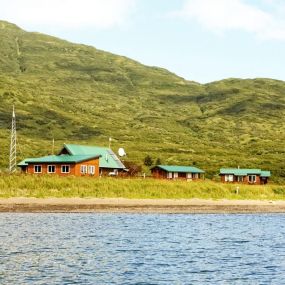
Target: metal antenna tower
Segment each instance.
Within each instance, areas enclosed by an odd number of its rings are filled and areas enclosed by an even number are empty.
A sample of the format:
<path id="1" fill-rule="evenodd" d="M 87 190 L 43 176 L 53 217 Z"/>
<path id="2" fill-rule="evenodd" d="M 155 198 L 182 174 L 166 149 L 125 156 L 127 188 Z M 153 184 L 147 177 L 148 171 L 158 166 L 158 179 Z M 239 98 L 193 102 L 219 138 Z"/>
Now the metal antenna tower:
<path id="1" fill-rule="evenodd" d="M 11 135 L 10 149 L 9 164 L 9 172 L 12 173 L 16 172 L 17 167 L 16 158 L 16 150 L 17 150 L 16 146 L 17 142 L 16 131 L 16 119 L 14 105 L 13 106 L 12 120 Z"/>

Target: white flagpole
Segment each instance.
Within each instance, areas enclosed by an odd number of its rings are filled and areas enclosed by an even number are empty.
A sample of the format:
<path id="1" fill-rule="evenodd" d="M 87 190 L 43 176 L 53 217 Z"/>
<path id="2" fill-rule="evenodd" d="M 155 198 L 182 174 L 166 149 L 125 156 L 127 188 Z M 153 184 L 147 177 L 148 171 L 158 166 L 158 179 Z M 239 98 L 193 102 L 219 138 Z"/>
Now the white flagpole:
<path id="1" fill-rule="evenodd" d="M 111 147 L 111 143 L 112 139 L 113 138 L 109 137 L 109 150 Z"/>

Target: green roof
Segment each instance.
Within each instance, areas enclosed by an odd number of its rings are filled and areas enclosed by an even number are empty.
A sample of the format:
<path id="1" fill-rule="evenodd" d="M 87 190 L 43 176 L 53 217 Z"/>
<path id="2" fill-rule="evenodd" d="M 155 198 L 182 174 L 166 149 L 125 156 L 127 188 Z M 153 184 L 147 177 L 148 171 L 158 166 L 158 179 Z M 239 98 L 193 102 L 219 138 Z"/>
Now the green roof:
<path id="1" fill-rule="evenodd" d="M 164 170 L 168 172 L 172 172 L 187 173 L 204 173 L 204 171 L 198 168 L 190 166 L 181 166 L 163 165 L 158 165 L 154 167 L 153 168 L 157 167 Z"/>
<path id="2" fill-rule="evenodd" d="M 83 161 L 89 160 L 94 158 L 98 158 L 100 156 L 98 155 L 49 155 L 51 156 L 47 156 L 36 158 L 29 158 L 24 160 L 17 165 L 20 166 L 24 166 L 29 164 L 30 163 L 77 163 Z"/>
<path id="3" fill-rule="evenodd" d="M 261 172 L 260 176 L 263 177 L 270 177 L 271 176 L 271 172 L 269 171 L 261 171 Z"/>
<path id="4" fill-rule="evenodd" d="M 64 144 L 64 146 L 60 153 L 65 149 L 67 150 L 69 154 L 74 155 L 100 155 L 99 162 L 99 167 L 103 168 L 118 169 L 124 169 L 126 168 L 117 156 L 111 149 L 104 147 L 93 146 L 89 146 L 70 144 Z"/>
<path id="5" fill-rule="evenodd" d="M 251 169 L 233 168 L 224 168 L 220 169 L 220 174 L 232 174 L 236 176 L 240 176 L 253 175 L 259 175 L 263 177 L 270 177 L 271 174 L 270 171 L 263 171 L 260 169 Z"/>
<path id="6" fill-rule="evenodd" d="M 19 163 L 16 165 L 20 167 L 21 166 L 28 166 L 28 163 L 26 163 L 26 160 L 30 160 L 28 159 L 30 158 L 23 160 Z"/>

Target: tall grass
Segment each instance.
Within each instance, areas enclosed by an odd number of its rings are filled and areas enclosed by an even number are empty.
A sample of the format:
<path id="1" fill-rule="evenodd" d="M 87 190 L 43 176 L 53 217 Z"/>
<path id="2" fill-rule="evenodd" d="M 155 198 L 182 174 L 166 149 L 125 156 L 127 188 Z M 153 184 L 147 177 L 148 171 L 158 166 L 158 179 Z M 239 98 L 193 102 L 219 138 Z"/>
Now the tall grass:
<path id="1" fill-rule="evenodd" d="M 31 176 L 33 175 L 0 175 L 0 198 L 19 197 L 33 197 L 40 198 L 57 197 L 64 198 L 62 197 L 105 198 L 119 198 L 158 199 L 162 198 L 167 199 L 188 199 L 192 198 L 213 199 L 234 199 L 285 200 L 285 186 L 275 185 L 258 186 L 246 185 L 239 185 L 239 190 L 236 194 L 236 189 L 237 185 L 232 185 L 224 184 L 207 180 L 195 182 L 179 181 L 172 181 L 149 179 L 127 179 L 105 178 L 71 177 Z"/>

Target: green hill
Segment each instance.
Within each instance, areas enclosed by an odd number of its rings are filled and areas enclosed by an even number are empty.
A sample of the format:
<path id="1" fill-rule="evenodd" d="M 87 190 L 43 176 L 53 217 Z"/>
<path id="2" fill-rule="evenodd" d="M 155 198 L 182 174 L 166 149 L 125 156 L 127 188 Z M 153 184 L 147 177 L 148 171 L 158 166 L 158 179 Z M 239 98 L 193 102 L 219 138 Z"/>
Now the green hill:
<path id="1" fill-rule="evenodd" d="M 43 155 L 51 152 L 53 136 L 59 149 L 63 142 L 90 144 L 107 145 L 109 136 L 113 138 L 112 145 L 115 151 L 120 146 L 125 147 L 129 160 L 141 162 L 148 153 L 155 158 L 160 158 L 163 163 L 176 164 L 195 164 L 207 170 L 210 177 L 221 167 L 239 166 L 269 169 L 273 172 L 276 180 L 280 178 L 285 180 L 285 150 L 284 146 L 285 136 L 285 82 L 269 79 L 256 79 L 252 80 L 228 79 L 203 85 L 183 79 L 164 69 L 146 66 L 127 58 L 102 51 L 90 46 L 75 44 L 53 37 L 37 33 L 26 32 L 12 24 L 0 20 L 0 167 L 4 170 L 8 163 L 9 141 L 9 133 L 12 105 L 16 107 L 19 150 L 19 159 L 32 156 Z"/>

